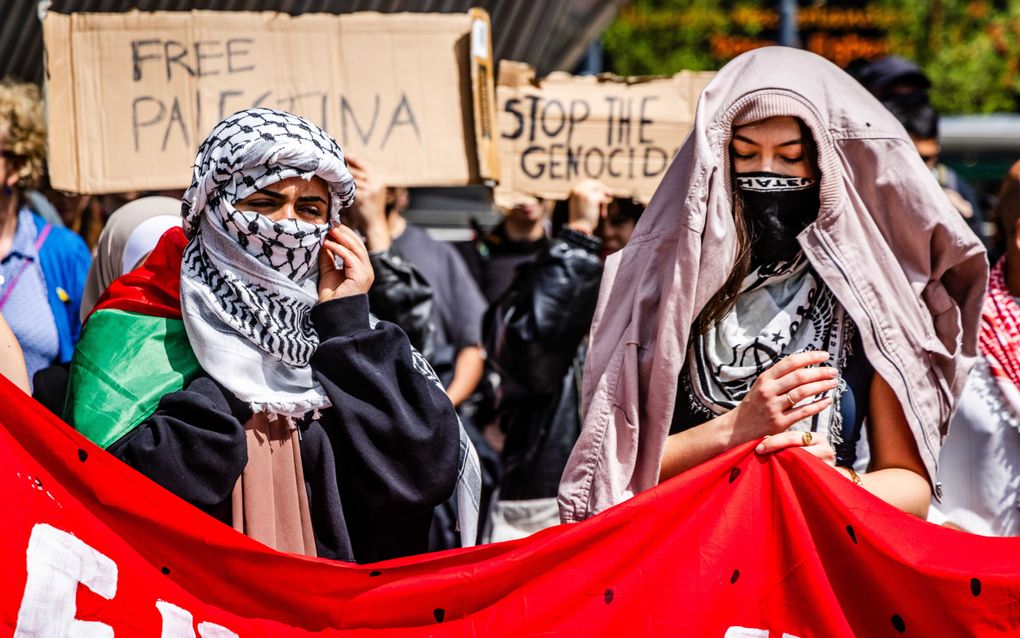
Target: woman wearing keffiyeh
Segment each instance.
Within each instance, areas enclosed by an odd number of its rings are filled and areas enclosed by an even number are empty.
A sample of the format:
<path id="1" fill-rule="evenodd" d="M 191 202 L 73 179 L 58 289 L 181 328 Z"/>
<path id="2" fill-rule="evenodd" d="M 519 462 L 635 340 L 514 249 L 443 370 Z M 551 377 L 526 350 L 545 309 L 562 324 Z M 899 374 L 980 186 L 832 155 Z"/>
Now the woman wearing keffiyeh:
<path id="1" fill-rule="evenodd" d="M 183 207 L 183 231 L 169 230 L 143 267 L 113 283 L 86 324 L 95 338 L 84 337 L 72 368 L 66 416 L 78 429 L 166 488 L 246 534 L 282 551 L 365 562 L 426 551 L 432 509 L 456 492 L 465 513 L 477 507 L 477 460 L 448 399 L 425 363 L 397 327 L 370 316 L 366 294 L 374 278 L 367 250 L 355 232 L 340 223 L 340 211 L 354 201 L 355 187 L 340 148 L 328 134 L 301 117 L 268 109 L 250 109 L 225 118 L 201 145 Z M 129 395 L 129 409 L 96 415 L 97 392 L 106 392 L 110 406 Z M 113 329 L 120 336 L 113 353 L 93 346 Z M 153 334 L 164 335 L 155 357 L 148 346 Z M 179 294 L 165 282 L 179 272 Z"/>

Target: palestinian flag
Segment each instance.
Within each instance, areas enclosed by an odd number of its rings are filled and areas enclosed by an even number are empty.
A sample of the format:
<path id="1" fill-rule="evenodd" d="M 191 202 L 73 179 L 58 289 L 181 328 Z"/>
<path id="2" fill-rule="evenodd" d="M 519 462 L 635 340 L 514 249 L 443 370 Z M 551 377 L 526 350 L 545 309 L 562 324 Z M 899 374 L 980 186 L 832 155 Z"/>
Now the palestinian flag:
<path id="1" fill-rule="evenodd" d="M 183 389 L 201 370 L 190 345 L 182 319 L 180 305 L 180 275 L 182 258 L 187 239 L 180 227 L 164 234 L 154 250 L 141 267 L 117 279 L 100 299 L 86 321 L 71 364 L 64 417 L 66 421 L 99 446 L 106 448 L 121 438 L 154 412 L 160 400 L 165 394 Z"/>

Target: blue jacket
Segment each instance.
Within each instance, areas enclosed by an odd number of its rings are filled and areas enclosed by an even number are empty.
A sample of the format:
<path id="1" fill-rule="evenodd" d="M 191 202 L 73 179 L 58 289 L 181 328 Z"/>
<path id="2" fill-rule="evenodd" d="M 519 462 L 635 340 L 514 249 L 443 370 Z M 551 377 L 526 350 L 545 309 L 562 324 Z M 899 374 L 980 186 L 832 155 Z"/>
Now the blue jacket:
<path id="1" fill-rule="evenodd" d="M 39 261 L 46 284 L 48 300 L 58 332 L 60 363 L 70 362 L 81 328 L 79 312 L 85 281 L 91 262 L 91 254 L 83 239 L 75 233 L 65 228 L 49 225 L 49 233 L 39 250 Z M 33 213 L 37 236 L 48 224 L 42 217 Z"/>

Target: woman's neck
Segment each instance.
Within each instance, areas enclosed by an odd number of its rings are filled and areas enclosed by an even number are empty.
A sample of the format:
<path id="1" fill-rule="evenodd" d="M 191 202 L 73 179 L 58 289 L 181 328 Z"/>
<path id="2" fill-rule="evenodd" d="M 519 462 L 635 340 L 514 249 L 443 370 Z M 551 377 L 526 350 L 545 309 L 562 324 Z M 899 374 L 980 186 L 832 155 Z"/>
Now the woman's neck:
<path id="1" fill-rule="evenodd" d="M 537 241 L 545 236 L 545 232 L 544 219 L 532 220 L 520 219 L 512 217 L 507 217 L 504 226 L 507 236 L 511 241 L 520 242 L 532 242 Z"/>
<path id="2" fill-rule="evenodd" d="M 393 240 L 401 236 L 406 229 L 407 223 L 401 214 L 395 212 L 388 215 L 387 222 L 389 228 L 390 236 Z"/>

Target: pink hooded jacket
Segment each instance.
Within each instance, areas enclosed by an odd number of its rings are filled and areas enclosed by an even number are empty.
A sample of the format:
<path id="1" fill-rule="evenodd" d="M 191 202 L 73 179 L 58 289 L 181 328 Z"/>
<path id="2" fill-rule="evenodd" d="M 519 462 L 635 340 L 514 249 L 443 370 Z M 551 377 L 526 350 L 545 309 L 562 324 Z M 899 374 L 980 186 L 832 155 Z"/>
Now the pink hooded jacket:
<path id="1" fill-rule="evenodd" d="M 743 54 L 725 66 L 705 89 L 699 101 L 694 127 L 673 161 L 626 248 L 608 259 L 593 324 L 582 394 L 583 429 L 562 477 L 558 501 L 563 522 L 583 520 L 656 484 L 692 325 L 704 306 L 721 287 L 733 267 L 736 249 L 729 147 L 733 126 L 780 115 L 799 117 L 811 131 L 818 147 L 821 204 L 818 219 L 797 237 L 807 258 L 857 325 L 868 361 L 898 396 L 930 477 L 935 477 L 941 443 L 976 352 L 979 314 L 989 271 L 984 249 L 946 198 L 901 125 L 869 93 L 843 71 L 817 55 L 790 48 L 771 47 Z"/>

